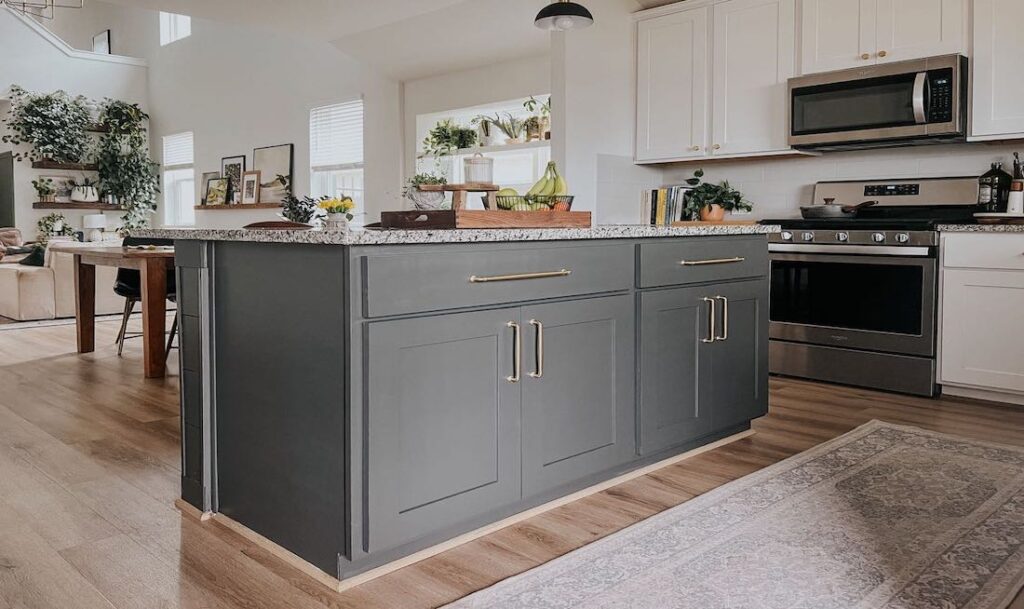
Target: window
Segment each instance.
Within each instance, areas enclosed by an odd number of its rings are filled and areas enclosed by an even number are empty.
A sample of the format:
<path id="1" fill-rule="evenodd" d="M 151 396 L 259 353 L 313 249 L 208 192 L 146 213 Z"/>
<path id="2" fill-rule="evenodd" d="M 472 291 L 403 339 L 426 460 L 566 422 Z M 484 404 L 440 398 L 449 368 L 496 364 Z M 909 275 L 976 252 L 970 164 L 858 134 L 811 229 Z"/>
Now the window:
<path id="1" fill-rule="evenodd" d="M 164 205 L 164 221 L 167 226 L 190 226 L 195 224 L 194 206 L 195 202 L 194 146 L 192 132 L 163 136 L 163 184 L 162 189 Z"/>
<path id="2" fill-rule="evenodd" d="M 310 112 L 310 137 L 311 193 L 312 197 L 348 195 L 361 204 L 364 190 L 363 128 L 364 106 L 362 99 L 353 101 L 316 108 Z"/>
<path id="3" fill-rule="evenodd" d="M 191 20 L 189 16 L 172 13 L 159 12 L 160 24 L 160 45 L 164 46 L 188 37 L 191 35 Z"/>

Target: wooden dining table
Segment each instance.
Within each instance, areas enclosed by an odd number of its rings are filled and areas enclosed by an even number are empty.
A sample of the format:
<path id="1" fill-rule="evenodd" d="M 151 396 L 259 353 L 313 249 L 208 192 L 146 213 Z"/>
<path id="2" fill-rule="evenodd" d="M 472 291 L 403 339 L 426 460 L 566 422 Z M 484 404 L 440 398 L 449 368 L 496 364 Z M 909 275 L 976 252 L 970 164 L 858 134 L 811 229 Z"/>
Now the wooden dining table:
<path id="1" fill-rule="evenodd" d="M 139 270 L 141 278 L 143 334 L 144 372 L 146 378 L 164 378 L 166 371 L 166 353 L 164 341 L 166 328 L 166 307 L 168 275 L 174 271 L 175 260 L 173 247 L 140 248 L 116 246 L 74 248 L 77 344 L 79 354 L 95 351 L 95 326 L 96 266 L 108 266 Z"/>

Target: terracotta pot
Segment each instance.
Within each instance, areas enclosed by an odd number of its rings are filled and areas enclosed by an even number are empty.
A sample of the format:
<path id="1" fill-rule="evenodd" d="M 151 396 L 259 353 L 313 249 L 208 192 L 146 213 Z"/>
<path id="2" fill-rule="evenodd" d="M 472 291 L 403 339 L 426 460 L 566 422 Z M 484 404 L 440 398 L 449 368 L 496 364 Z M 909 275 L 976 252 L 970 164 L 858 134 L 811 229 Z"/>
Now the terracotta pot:
<path id="1" fill-rule="evenodd" d="M 703 207 L 700 211 L 700 220 L 704 222 L 720 222 L 724 220 L 725 214 L 724 208 L 716 204 L 707 207 Z"/>

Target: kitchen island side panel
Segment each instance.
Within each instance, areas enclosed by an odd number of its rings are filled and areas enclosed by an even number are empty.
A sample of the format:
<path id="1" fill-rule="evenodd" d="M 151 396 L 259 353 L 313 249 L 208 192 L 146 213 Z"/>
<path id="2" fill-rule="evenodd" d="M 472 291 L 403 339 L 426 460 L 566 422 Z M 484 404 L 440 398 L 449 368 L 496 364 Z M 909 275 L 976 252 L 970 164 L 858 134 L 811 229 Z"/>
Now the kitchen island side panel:
<path id="1" fill-rule="evenodd" d="M 217 481 L 215 509 L 277 543 L 329 573 L 336 572 L 338 555 L 346 546 L 346 407 L 346 277 L 344 248 L 228 242 L 215 244 L 214 253 Z"/>

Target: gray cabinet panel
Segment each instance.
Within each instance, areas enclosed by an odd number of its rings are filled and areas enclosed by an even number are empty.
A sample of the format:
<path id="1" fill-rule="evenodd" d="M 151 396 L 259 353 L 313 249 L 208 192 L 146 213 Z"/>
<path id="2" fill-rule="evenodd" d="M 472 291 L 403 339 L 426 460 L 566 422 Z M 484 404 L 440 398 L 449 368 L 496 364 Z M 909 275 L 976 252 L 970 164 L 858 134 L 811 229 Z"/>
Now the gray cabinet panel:
<path id="1" fill-rule="evenodd" d="M 181 365 L 183 370 L 199 373 L 202 373 L 202 358 L 201 323 L 199 318 L 183 314 L 179 318 L 180 334 L 181 332 L 180 349 Z"/>
<path id="2" fill-rule="evenodd" d="M 177 288 L 177 303 L 179 310 L 182 314 L 199 317 L 201 308 L 200 297 L 203 272 L 197 268 L 181 267 L 178 279 Z"/>
<path id="3" fill-rule="evenodd" d="M 367 547 L 370 552 L 391 548 L 513 502 L 520 497 L 520 386 L 507 381 L 513 366 L 513 330 L 506 324 L 520 321 L 518 308 L 365 324 L 368 353 L 367 420 L 368 461 L 367 466 L 368 534 Z"/>
<path id="4" fill-rule="evenodd" d="M 766 414 L 768 407 L 768 343 L 766 339 L 768 319 L 768 289 L 766 281 L 754 281 L 715 286 L 715 295 L 727 299 L 719 301 L 719 335 L 728 337 L 709 346 L 713 355 L 711 368 L 714 406 L 712 416 L 713 425 L 716 430 L 735 426 Z"/>
<path id="5" fill-rule="evenodd" d="M 642 293 L 640 297 L 640 443 L 641 453 L 647 455 L 700 437 L 712 431 L 710 384 L 700 379 L 708 374 L 711 363 L 708 347 L 702 340 L 709 337 L 709 304 L 703 300 L 708 294 L 708 289 L 701 287 Z"/>
<path id="6" fill-rule="evenodd" d="M 492 305 L 630 289 L 633 285 L 634 263 L 633 245 L 626 243 L 575 245 L 569 247 L 554 245 L 524 247 L 495 244 L 468 251 L 464 248 L 425 252 L 384 252 L 363 257 L 365 317 L 377 317 L 475 306 Z M 470 277 L 489 277 L 560 271 L 570 271 L 569 275 L 504 281 L 472 283 Z"/>
<path id="7" fill-rule="evenodd" d="M 768 257 L 766 236 L 756 236 L 687 238 L 673 241 L 663 240 L 640 244 L 640 269 L 639 286 L 643 288 L 723 281 L 768 276 Z"/>
<path id="8" fill-rule="evenodd" d="M 617 466 L 635 457 L 634 326 L 632 296 L 624 295 L 525 307 L 523 311 L 525 365 L 527 373 L 523 380 L 523 495 L 530 496 Z M 538 372 L 538 327 L 531 320 L 541 322 L 543 329 L 543 374 L 539 379 L 529 374 Z"/>

